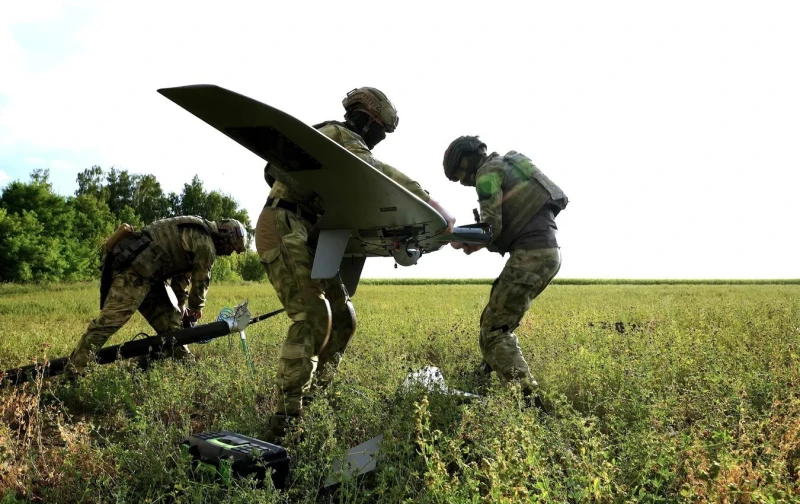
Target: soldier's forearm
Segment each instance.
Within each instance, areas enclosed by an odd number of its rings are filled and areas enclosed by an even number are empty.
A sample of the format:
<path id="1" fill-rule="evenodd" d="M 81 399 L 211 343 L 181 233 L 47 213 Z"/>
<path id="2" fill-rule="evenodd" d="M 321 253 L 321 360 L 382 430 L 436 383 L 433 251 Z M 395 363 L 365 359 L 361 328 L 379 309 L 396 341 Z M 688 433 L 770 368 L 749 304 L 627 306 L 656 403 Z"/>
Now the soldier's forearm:
<path id="1" fill-rule="evenodd" d="M 192 282 L 192 286 L 188 298 L 188 308 L 194 310 L 200 310 L 204 307 L 208 288 L 208 284 L 204 282 Z"/>
<path id="2" fill-rule="evenodd" d="M 205 304 L 205 291 L 202 295 L 198 294 L 193 294 L 189 296 L 188 301 L 188 309 L 196 311 L 200 311 L 204 308 Z"/>
<path id="3" fill-rule="evenodd" d="M 456 219 L 437 201 L 431 197 L 428 202 L 429 205 L 439 212 L 448 224 L 448 230 L 452 232 L 452 227 L 454 226 Z"/>

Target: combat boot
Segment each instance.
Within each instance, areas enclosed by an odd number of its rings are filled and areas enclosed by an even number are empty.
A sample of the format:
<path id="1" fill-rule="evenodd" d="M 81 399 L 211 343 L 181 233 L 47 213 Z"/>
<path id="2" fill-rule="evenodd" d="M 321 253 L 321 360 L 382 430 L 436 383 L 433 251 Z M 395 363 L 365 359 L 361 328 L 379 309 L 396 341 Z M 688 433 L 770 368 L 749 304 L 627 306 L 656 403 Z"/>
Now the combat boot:
<path id="1" fill-rule="evenodd" d="M 547 412 L 544 404 L 538 392 L 538 383 L 532 377 L 528 377 L 519 380 L 521 391 L 523 396 L 523 400 L 526 408 L 534 407 L 546 413 Z"/>
<path id="2" fill-rule="evenodd" d="M 187 345 L 181 345 L 170 350 L 166 352 L 166 355 L 173 359 L 182 363 L 191 365 L 196 363 L 196 358 L 194 354 L 190 351 Z"/>
<path id="3" fill-rule="evenodd" d="M 270 417 L 267 430 L 266 441 L 274 444 L 281 445 L 285 442 L 288 433 L 295 427 L 299 417 L 299 415 L 291 415 L 283 413 L 275 413 Z"/>
<path id="4" fill-rule="evenodd" d="M 491 366 L 485 361 L 482 361 L 475 369 L 473 372 L 474 375 L 478 377 L 483 377 L 491 374 L 492 370 Z"/>

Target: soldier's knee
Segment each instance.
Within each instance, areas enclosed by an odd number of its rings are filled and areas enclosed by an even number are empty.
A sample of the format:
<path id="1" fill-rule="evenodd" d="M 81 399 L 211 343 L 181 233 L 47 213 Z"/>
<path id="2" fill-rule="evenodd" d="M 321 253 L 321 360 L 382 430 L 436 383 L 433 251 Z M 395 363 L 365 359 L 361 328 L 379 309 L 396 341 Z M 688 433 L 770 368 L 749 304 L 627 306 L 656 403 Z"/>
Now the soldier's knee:
<path id="1" fill-rule="evenodd" d="M 500 326 L 481 326 L 481 341 L 485 344 L 494 343 L 507 338 L 513 338 L 513 328 L 508 325 L 502 325 Z"/>
<path id="2" fill-rule="evenodd" d="M 289 359 L 281 358 L 278 363 L 276 380 L 279 388 L 285 392 L 293 390 L 300 391 L 308 381 L 309 382 L 313 373 L 313 366 L 310 359 Z"/>
<path id="3" fill-rule="evenodd" d="M 100 332 L 109 335 L 118 330 L 131 318 L 128 316 L 113 314 L 101 313 L 98 317 L 91 321 L 88 326 L 87 333 Z"/>
<path id="4" fill-rule="evenodd" d="M 283 390 L 301 390 L 310 380 L 315 368 L 315 364 L 306 346 L 301 344 L 284 344 L 281 349 L 277 370 L 277 380 L 279 387 Z"/>

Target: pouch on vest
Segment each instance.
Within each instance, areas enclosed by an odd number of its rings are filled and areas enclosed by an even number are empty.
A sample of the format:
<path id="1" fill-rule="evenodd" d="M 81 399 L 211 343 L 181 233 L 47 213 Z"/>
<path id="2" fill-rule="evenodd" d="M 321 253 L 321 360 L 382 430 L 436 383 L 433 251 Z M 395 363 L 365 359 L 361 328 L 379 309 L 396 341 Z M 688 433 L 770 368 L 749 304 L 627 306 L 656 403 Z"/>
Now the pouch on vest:
<path id="1" fill-rule="evenodd" d="M 151 243 L 151 239 L 147 234 L 139 233 L 131 233 L 117 243 L 114 247 L 112 252 L 113 258 L 111 265 L 112 270 L 116 271 L 120 271 L 126 268 L 133 262 L 140 252 L 146 248 Z"/>
<path id="2" fill-rule="evenodd" d="M 152 242 L 148 247 L 138 254 L 130 266 L 133 271 L 144 278 L 148 278 L 155 277 L 163 271 L 166 262 L 170 260 L 170 256 L 166 249 L 157 243 Z"/>
<path id="3" fill-rule="evenodd" d="M 505 161 L 511 164 L 516 175 L 522 180 L 534 180 L 540 184 L 549 194 L 552 201 L 563 210 L 566 206 L 568 201 L 564 192 L 543 173 L 537 168 L 529 158 L 524 155 L 514 151 L 510 151 L 504 158 Z"/>

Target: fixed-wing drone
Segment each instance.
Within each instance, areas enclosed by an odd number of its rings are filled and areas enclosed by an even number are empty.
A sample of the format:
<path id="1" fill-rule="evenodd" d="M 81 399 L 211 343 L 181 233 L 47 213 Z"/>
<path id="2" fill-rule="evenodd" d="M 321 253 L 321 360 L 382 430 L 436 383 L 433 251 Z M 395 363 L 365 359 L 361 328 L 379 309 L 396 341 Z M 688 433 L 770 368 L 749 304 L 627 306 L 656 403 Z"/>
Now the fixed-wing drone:
<path id="1" fill-rule="evenodd" d="M 366 257 L 393 257 L 398 265 L 409 266 L 415 264 L 422 254 L 439 249 L 444 243 L 452 241 L 485 244 L 491 239 L 491 226 L 480 223 L 454 228 L 452 233 L 443 233 L 447 226 L 445 220 L 436 210 L 400 185 L 312 127 L 281 111 L 258 101 L 214 85 L 192 85 L 159 89 L 160 93 L 266 161 L 282 166 L 282 176 L 288 176 L 305 188 L 319 195 L 325 201 L 325 212 L 314 228 L 318 236 L 311 278 L 330 278 L 339 273 L 349 292 L 354 295 Z"/>

